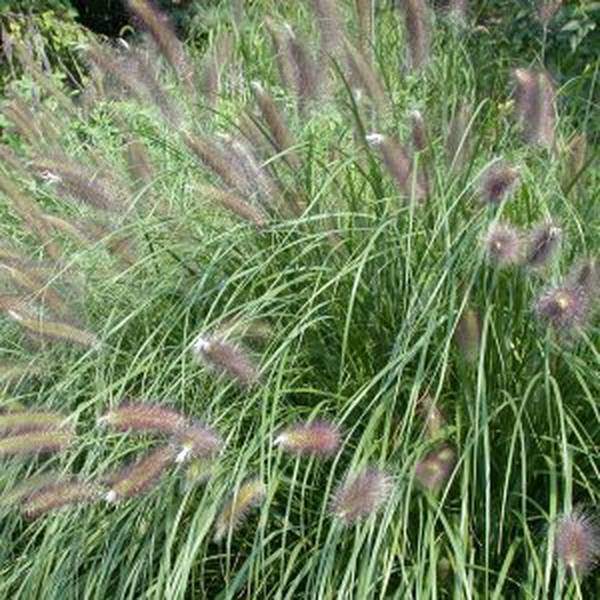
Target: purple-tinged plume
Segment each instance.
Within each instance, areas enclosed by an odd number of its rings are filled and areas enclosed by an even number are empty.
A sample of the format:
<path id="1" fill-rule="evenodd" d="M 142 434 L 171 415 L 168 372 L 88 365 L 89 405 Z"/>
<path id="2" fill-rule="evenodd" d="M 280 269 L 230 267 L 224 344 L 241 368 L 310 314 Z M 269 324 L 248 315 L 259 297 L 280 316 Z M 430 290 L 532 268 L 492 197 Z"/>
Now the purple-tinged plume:
<path id="1" fill-rule="evenodd" d="M 550 263 L 558 251 L 562 237 L 562 229 L 549 220 L 536 226 L 529 232 L 527 243 L 525 261 L 528 266 L 535 268 L 544 267 Z"/>
<path id="2" fill-rule="evenodd" d="M 382 135 L 377 133 L 372 133 L 367 136 L 368 143 L 379 150 L 384 164 L 396 183 L 400 191 L 407 196 L 412 196 L 414 182 L 414 197 L 418 200 L 424 200 L 426 197 L 426 188 L 421 180 L 413 177 L 412 161 L 408 152 L 396 140 L 389 136 Z"/>
<path id="3" fill-rule="evenodd" d="M 77 505 L 89 504 L 100 499 L 100 491 L 98 487 L 92 484 L 71 479 L 73 480 L 59 481 L 43 487 L 27 497 L 22 507 L 23 512 L 27 518 L 33 519 L 41 516 L 49 512 Z"/>
<path id="4" fill-rule="evenodd" d="M 467 305 L 459 318 L 456 328 L 454 336 L 455 341 L 464 358 L 469 362 L 474 363 L 479 359 L 481 332 L 481 321 L 478 313 L 472 306 Z"/>
<path id="5" fill-rule="evenodd" d="M 332 510 L 335 516 L 342 520 L 345 525 L 350 525 L 362 519 L 367 518 L 378 511 L 390 497 L 392 489 L 392 478 L 386 473 L 376 468 L 368 467 L 354 475 L 349 474 L 335 492 L 332 499 Z"/>
<path id="6" fill-rule="evenodd" d="M 488 260 L 493 264 L 497 266 L 502 267 L 518 264 L 522 261 L 524 252 L 523 243 L 523 237 L 519 229 L 508 223 L 499 222 L 491 225 L 488 230 L 484 238 L 484 246 Z"/>
<path id="7" fill-rule="evenodd" d="M 149 491 L 153 486 L 157 485 L 162 477 L 170 467 L 174 465 L 177 454 L 177 450 L 173 446 L 169 445 L 151 451 L 135 462 L 106 477 L 106 482 L 110 490 L 105 495 L 105 500 L 109 503 L 115 503 L 121 500 L 141 495 Z"/>
<path id="8" fill-rule="evenodd" d="M 195 339 L 192 348 L 194 355 L 209 367 L 219 372 L 224 373 L 244 387 L 251 387 L 259 382 L 259 370 L 247 350 L 240 345 L 215 337 L 207 337 L 203 333 Z"/>
<path id="9" fill-rule="evenodd" d="M 72 444 L 75 438 L 74 432 L 66 430 L 58 430 L 54 431 L 37 431 L 24 433 L 0 439 L 0 458 L 11 456 L 20 456 L 36 454 L 42 454 L 62 451 Z"/>
<path id="10" fill-rule="evenodd" d="M 557 522 L 554 547 L 555 558 L 562 563 L 573 576 L 584 576 L 595 566 L 600 558 L 600 528 L 596 519 L 592 516 L 576 508 L 573 512 L 562 515 Z"/>
<path id="11" fill-rule="evenodd" d="M 516 90 L 515 94 L 516 104 L 515 108 L 517 117 L 520 123 L 525 141 L 532 144 L 550 148 L 554 147 L 556 119 L 556 101 L 554 85 L 547 72 L 523 69 L 515 69 L 514 76 L 516 83 Z"/>
<path id="12" fill-rule="evenodd" d="M 0 436 L 15 435 L 31 432 L 40 431 L 48 431 L 57 430 L 65 428 L 67 416 L 52 412 L 30 411 L 24 412 L 14 412 L 0 415 Z"/>
<path id="13" fill-rule="evenodd" d="M 569 333 L 585 325 L 590 315 L 590 299 L 582 286 L 563 285 L 546 290 L 537 300 L 534 307 L 535 312 L 539 319 L 549 324 L 561 333 Z"/>
<path id="14" fill-rule="evenodd" d="M 488 167 L 481 177 L 480 184 L 480 196 L 482 201 L 488 204 L 497 205 L 507 198 L 514 189 L 519 179 L 519 173 L 517 169 L 509 165 L 503 161 L 498 161 Z"/>
<path id="15" fill-rule="evenodd" d="M 225 504 L 223 508 L 217 517 L 215 527 L 214 542 L 220 542 L 231 531 L 235 530 L 241 523 L 248 514 L 252 508 L 259 506 L 263 501 L 266 495 L 266 488 L 262 481 L 256 477 L 245 482 L 234 492 L 232 496 Z"/>
<path id="16" fill-rule="evenodd" d="M 420 111 L 415 110 L 410 113 L 412 142 L 414 150 L 418 152 L 423 152 L 428 148 L 429 144 L 426 123 Z"/>
<path id="17" fill-rule="evenodd" d="M 567 285 L 571 287 L 576 287 L 581 288 L 583 292 L 590 300 L 592 304 L 597 303 L 600 298 L 600 260 L 596 257 L 591 257 L 582 260 L 578 260 L 571 269 L 567 277 Z"/>
<path id="18" fill-rule="evenodd" d="M 404 0 L 402 4 L 405 17 L 405 28 L 408 42 L 407 46 L 408 50 L 409 67 L 413 70 L 419 70 L 427 63 L 429 59 L 431 39 L 430 25 L 429 21 L 430 17 L 428 8 L 425 0 Z"/>
<path id="19" fill-rule="evenodd" d="M 418 400 L 418 409 L 424 420 L 426 433 L 429 439 L 436 439 L 447 425 L 447 421 L 442 411 L 436 402 L 431 398 L 430 394 L 426 394 Z"/>
<path id="20" fill-rule="evenodd" d="M 98 419 L 98 423 L 112 428 L 118 431 L 149 432 L 160 433 L 171 435 L 179 432 L 186 425 L 186 419 L 180 412 L 166 407 L 145 403 L 132 403 L 113 408 Z"/>
<path id="21" fill-rule="evenodd" d="M 334 424 L 323 421 L 316 421 L 314 422 L 297 424 L 279 433 L 275 440 L 275 444 L 285 451 L 295 454 L 302 455 L 311 455 L 323 457 L 327 457 L 336 453 L 339 448 L 341 441 L 341 436 L 339 430 Z"/>
<path id="22" fill-rule="evenodd" d="M 214 456 L 220 451 L 223 446 L 223 441 L 220 435 L 213 429 L 201 423 L 195 423 L 176 434 L 175 438 L 180 450 L 175 459 L 177 463 L 185 462 L 191 458 L 209 458 Z"/>
<path id="23" fill-rule="evenodd" d="M 422 460 L 418 462 L 415 468 L 415 477 L 423 487 L 433 492 L 440 490 L 447 482 L 454 469 L 456 461 L 456 453 L 454 449 L 448 445 L 444 444 L 440 448 L 433 450 L 426 455 Z"/>

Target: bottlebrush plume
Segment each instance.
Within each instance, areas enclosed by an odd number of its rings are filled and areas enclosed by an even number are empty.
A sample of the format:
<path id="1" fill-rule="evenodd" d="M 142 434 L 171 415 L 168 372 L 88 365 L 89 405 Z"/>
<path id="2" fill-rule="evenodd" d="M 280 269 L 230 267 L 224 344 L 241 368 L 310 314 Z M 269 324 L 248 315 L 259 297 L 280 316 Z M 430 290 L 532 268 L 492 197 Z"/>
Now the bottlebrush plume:
<path id="1" fill-rule="evenodd" d="M 147 0 L 127 0 L 127 6 L 140 20 L 148 30 L 159 50 L 167 60 L 184 85 L 187 91 L 193 98 L 195 91 L 193 67 L 189 64 L 183 44 L 176 36 L 166 15 L 162 13 Z"/>
<path id="2" fill-rule="evenodd" d="M 447 424 L 447 421 L 442 411 L 428 393 L 419 399 L 418 406 L 419 411 L 425 422 L 426 433 L 428 438 L 433 439 L 438 437 Z"/>
<path id="3" fill-rule="evenodd" d="M 208 366 L 219 372 L 226 374 L 244 387 L 251 387 L 259 381 L 259 370 L 246 350 L 240 346 L 219 338 L 206 336 L 202 333 L 193 341 L 192 350 L 194 355 Z"/>
<path id="4" fill-rule="evenodd" d="M 267 93 L 259 82 L 253 81 L 251 84 L 258 106 L 271 134 L 274 146 L 295 171 L 301 169 L 301 162 L 297 154 L 293 149 L 296 144 L 295 140 L 275 102 L 271 95 Z"/>
<path id="5" fill-rule="evenodd" d="M 548 265 L 554 257 L 559 248 L 562 237 L 562 230 L 551 221 L 547 221 L 535 227 L 529 232 L 528 236 L 525 261 L 530 267 L 537 268 Z"/>
<path id="6" fill-rule="evenodd" d="M 56 472 L 46 472 L 29 477 L 19 483 L 0 497 L 0 507 L 11 507 L 24 502 L 32 495 L 51 485 L 55 484 L 60 479 L 61 475 Z"/>
<path id="7" fill-rule="evenodd" d="M 447 445 L 443 446 L 430 452 L 422 460 L 418 462 L 415 468 L 415 476 L 421 485 L 432 492 L 436 492 L 445 485 L 453 471 L 456 461 L 456 453 L 453 448 Z"/>
<path id="8" fill-rule="evenodd" d="M 471 148 L 470 131 L 472 116 L 472 108 L 470 104 L 464 103 L 460 103 L 456 108 L 449 124 L 446 142 L 446 154 L 448 163 L 453 171 L 459 171 L 463 169 L 471 157 Z"/>
<path id="9" fill-rule="evenodd" d="M 332 504 L 332 510 L 335 516 L 342 520 L 345 525 L 350 525 L 362 519 L 367 518 L 378 511 L 390 497 L 392 489 L 392 479 L 388 474 L 376 468 L 368 467 L 355 474 L 349 474 L 333 495 Z"/>
<path id="10" fill-rule="evenodd" d="M 422 152 L 428 148 L 429 144 L 426 125 L 423 117 L 420 111 L 415 110 L 410 113 L 412 140 L 414 150 L 418 152 Z"/>
<path id="11" fill-rule="evenodd" d="M 284 450 L 293 454 L 304 455 L 312 455 L 324 457 L 330 456 L 336 453 L 339 448 L 341 441 L 341 436 L 339 430 L 334 424 L 323 421 L 316 421 L 314 422 L 297 424 L 281 432 L 275 440 L 275 444 Z"/>
<path id="12" fill-rule="evenodd" d="M 29 496 L 23 504 L 22 508 L 23 512 L 27 518 L 33 519 L 52 511 L 76 505 L 87 504 L 94 502 L 100 498 L 100 493 L 98 487 L 92 484 L 87 483 L 74 480 L 61 481 L 43 487 Z"/>
<path id="13" fill-rule="evenodd" d="M 182 490 L 184 493 L 192 488 L 205 482 L 213 476 L 215 462 L 208 458 L 192 458 L 187 465 L 181 485 Z"/>
<path id="14" fill-rule="evenodd" d="M 112 409 L 98 419 L 98 423 L 112 428 L 118 431 L 151 432 L 171 435 L 180 431 L 185 425 L 186 419 L 180 412 L 166 407 L 145 403 L 130 403 Z"/>
<path id="15" fill-rule="evenodd" d="M 252 205 L 242 197 L 235 193 L 223 190 L 213 186 L 203 185 L 199 189 L 202 195 L 212 200 L 240 218 L 252 224 L 259 229 L 264 227 L 266 223 L 266 217 L 261 210 Z"/>
<path id="16" fill-rule="evenodd" d="M 515 103 L 516 115 L 520 123 L 526 142 L 550 148 L 554 146 L 556 115 L 556 102 L 554 85 L 546 72 L 523 69 L 515 69 L 514 76 L 516 82 Z"/>
<path id="17" fill-rule="evenodd" d="M 592 257 L 581 260 L 578 260 L 571 269 L 567 277 L 567 286 L 581 288 L 584 294 L 589 298 L 592 303 L 598 302 L 599 298 L 600 282 L 600 260 L 596 257 Z"/>
<path id="18" fill-rule="evenodd" d="M 486 203 L 495 205 L 499 204 L 509 196 L 517 184 L 519 177 L 519 173 L 517 169 L 508 165 L 505 161 L 499 161 L 487 168 L 481 177 L 480 186 L 480 192 L 481 200 Z"/>
<path id="19" fill-rule="evenodd" d="M 13 312 L 13 318 L 23 327 L 33 334 L 42 338 L 58 341 L 64 341 L 87 347 L 94 349 L 100 349 L 101 343 L 95 335 L 67 323 L 42 318 L 30 317 L 17 313 Z"/>
<path id="20" fill-rule="evenodd" d="M 177 433 L 175 438 L 180 447 L 180 451 L 174 460 L 178 463 L 184 462 L 191 458 L 208 458 L 212 457 L 220 451 L 223 446 L 223 441 L 220 435 L 213 429 L 201 423 L 195 423 Z"/>
<path id="21" fill-rule="evenodd" d="M 403 0 L 402 5 L 405 17 L 405 29 L 407 37 L 408 60 L 410 68 L 415 71 L 421 69 L 427 62 L 429 58 L 431 39 L 428 8 L 425 0 Z"/>
<path id="22" fill-rule="evenodd" d="M 58 413 L 53 412 L 31 411 L 13 412 L 5 414 L 0 414 L 0 436 L 12 435 L 16 435 L 29 432 L 42 431 L 50 431 L 65 428 L 67 417 Z"/>
<path id="23" fill-rule="evenodd" d="M 312 0 L 312 4 L 317 20 L 320 35 L 321 57 L 323 64 L 327 64 L 331 58 L 338 59 L 342 50 L 343 36 L 345 29 L 343 21 L 341 17 L 337 0 Z"/>
<path id="24" fill-rule="evenodd" d="M 518 264 L 522 261 L 524 252 L 523 243 L 523 237 L 520 231 L 515 227 L 510 224 L 501 222 L 490 225 L 484 239 L 484 246 L 486 251 L 487 257 L 491 263 L 500 267 L 508 266 Z"/>
<path id="25" fill-rule="evenodd" d="M 57 430 L 55 431 L 37 431 L 24 433 L 0 439 L 0 458 L 15 455 L 26 455 L 58 452 L 64 450 L 73 443 L 75 437 L 73 432 L 66 430 Z"/>
<path id="26" fill-rule="evenodd" d="M 227 501 L 216 520 L 215 527 L 214 541 L 219 542 L 231 531 L 235 530 L 241 523 L 248 514 L 252 508 L 259 506 L 263 501 L 266 495 L 266 487 L 259 478 L 253 478 L 242 484 L 233 494 L 230 500 Z"/>
<path id="27" fill-rule="evenodd" d="M 371 48 L 373 44 L 373 28 L 374 6 L 373 0 L 355 0 L 359 35 L 359 46 L 362 53 L 367 57 L 371 51 Z"/>
<path id="28" fill-rule="evenodd" d="M 407 151 L 393 138 L 376 133 L 372 133 L 367 136 L 367 142 L 376 148 L 380 151 L 384 163 L 389 173 L 395 181 L 400 191 L 408 196 L 412 196 L 413 176 L 412 161 Z M 426 191 L 422 184 L 418 179 L 414 183 L 414 197 L 418 200 L 424 200 L 426 196 Z"/>
<path id="29" fill-rule="evenodd" d="M 455 341 L 465 360 L 472 363 L 478 361 L 480 350 L 481 328 L 480 318 L 478 312 L 472 307 L 467 305 L 464 309 L 458 321 L 454 336 Z"/>
<path id="30" fill-rule="evenodd" d="M 590 299 L 583 288 L 579 286 L 562 285 L 547 290 L 538 298 L 534 306 L 535 312 L 539 319 L 548 323 L 556 329 L 564 333 L 568 333 L 574 329 L 582 327 L 588 319 L 590 312 Z"/>
<path id="31" fill-rule="evenodd" d="M 105 495 L 105 500 L 109 503 L 115 503 L 121 500 L 141 495 L 147 492 L 158 483 L 169 468 L 175 464 L 177 451 L 172 445 L 160 447 L 145 454 L 142 458 L 107 476 L 106 480 L 109 490 Z"/>
<path id="32" fill-rule="evenodd" d="M 564 564 L 571 574 L 578 576 L 584 576 L 595 566 L 600 558 L 600 529 L 597 519 L 581 510 L 576 509 L 572 512 L 562 515 L 557 522 L 554 547 L 554 554 L 557 560 Z"/>

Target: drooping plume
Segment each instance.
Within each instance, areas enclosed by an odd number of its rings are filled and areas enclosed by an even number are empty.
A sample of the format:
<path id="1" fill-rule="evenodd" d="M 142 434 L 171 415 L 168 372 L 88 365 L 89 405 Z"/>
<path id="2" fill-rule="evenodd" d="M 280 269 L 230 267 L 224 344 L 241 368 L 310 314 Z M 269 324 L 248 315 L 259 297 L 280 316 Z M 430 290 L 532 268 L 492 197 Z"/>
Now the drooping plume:
<path id="1" fill-rule="evenodd" d="M 557 560 L 563 564 L 572 575 L 579 576 L 584 576 L 595 566 L 600 558 L 600 528 L 596 518 L 581 510 L 575 509 L 573 512 L 561 515 L 557 522 L 554 547 L 554 554 Z"/>
<path id="2" fill-rule="evenodd" d="M 60 481 L 45 486 L 27 497 L 22 507 L 23 512 L 27 518 L 33 519 L 53 511 L 79 505 L 83 505 L 92 503 L 100 498 L 100 491 L 98 487 L 92 484 L 72 479 Z"/>
<path id="3" fill-rule="evenodd" d="M 214 186 L 203 185 L 199 187 L 199 191 L 203 196 L 212 200 L 227 210 L 260 229 L 265 226 L 267 218 L 260 209 L 252 205 L 245 199 L 236 193 L 223 190 Z"/>
<path id="4" fill-rule="evenodd" d="M 255 478 L 249 480 L 244 483 L 235 491 L 230 499 L 225 504 L 216 520 L 215 527 L 214 541 L 219 542 L 225 538 L 229 533 L 237 528 L 248 514 L 252 508 L 259 506 L 263 501 L 266 495 L 266 488 L 260 479 Z"/>
<path id="5" fill-rule="evenodd" d="M 118 431 L 128 431 L 144 433 L 151 432 L 171 435 L 180 431 L 186 425 L 186 418 L 179 412 L 167 407 L 146 403 L 132 403 L 113 408 L 98 419 L 98 423 L 112 428 Z"/>
<path id="6" fill-rule="evenodd" d="M 431 39 L 430 26 L 429 21 L 430 17 L 428 8 L 425 0 L 403 0 L 402 5 L 405 21 L 405 28 L 407 39 L 408 60 L 409 68 L 415 72 L 425 66 L 429 59 Z"/>
<path id="7" fill-rule="evenodd" d="M 332 58 L 339 60 L 343 47 L 343 40 L 345 28 L 340 12 L 339 7 L 336 0 L 312 0 L 313 8 L 316 16 L 320 34 L 321 56 L 324 65 L 327 65 Z"/>
<path id="8" fill-rule="evenodd" d="M 522 261 L 524 256 L 523 237 L 520 231 L 515 227 L 508 223 L 501 222 L 490 225 L 484 239 L 484 245 L 487 257 L 492 264 L 502 267 L 518 264 Z"/>
<path id="9" fill-rule="evenodd" d="M 482 201 L 488 204 L 497 205 L 507 198 L 515 188 L 519 178 L 519 171 L 502 160 L 496 162 L 489 166 L 481 176 L 480 185 L 480 196 Z"/>
<path id="10" fill-rule="evenodd" d="M 161 53 L 167 60 L 192 98 L 195 94 L 194 70 L 192 65 L 188 60 L 184 46 L 176 36 L 167 17 L 154 7 L 149 0 L 127 0 L 127 6 L 140 20 L 148 30 Z"/>
<path id="11" fill-rule="evenodd" d="M 246 349 L 240 345 L 215 337 L 207 337 L 203 333 L 195 339 L 192 348 L 194 355 L 209 367 L 219 372 L 224 373 L 244 387 L 250 387 L 259 382 L 259 369 Z"/>
<path id="12" fill-rule="evenodd" d="M 336 453 L 339 448 L 341 441 L 341 436 L 339 430 L 334 424 L 323 421 L 314 421 L 316 422 L 303 423 L 295 425 L 279 433 L 275 440 L 275 444 L 284 450 L 293 454 L 304 455 L 311 455 L 323 457 L 327 457 Z"/>
<path id="13" fill-rule="evenodd" d="M 543 267 L 549 264 L 554 257 L 559 248 L 562 237 L 562 229 L 549 220 L 534 227 L 529 233 L 528 237 L 525 261 L 530 267 L 537 268 Z"/>
<path id="14" fill-rule="evenodd" d="M 392 489 L 392 479 L 388 474 L 376 468 L 368 467 L 355 474 L 349 474 L 335 492 L 332 499 L 332 512 L 346 525 L 351 525 L 360 520 L 373 515 L 379 510 L 390 497 Z"/>
<path id="15" fill-rule="evenodd" d="M 122 500 L 144 494 L 157 484 L 169 468 L 174 465 L 178 450 L 173 446 L 168 446 L 160 447 L 145 454 L 142 458 L 107 476 L 106 480 L 109 490 L 105 495 L 105 500 L 110 503 L 115 503 Z"/>
<path id="16" fill-rule="evenodd" d="M 23 412 L 13 412 L 4 414 L 0 414 L 0 436 L 15 435 L 31 432 L 40 432 L 58 430 L 65 428 L 67 424 L 67 416 L 54 412 L 30 411 Z"/>
<path id="17" fill-rule="evenodd" d="M 223 445 L 223 441 L 220 435 L 212 428 L 200 423 L 194 423 L 177 433 L 175 438 L 180 450 L 175 460 L 179 463 L 184 462 L 191 458 L 210 458 L 217 454 L 221 449 Z"/>
<path id="18" fill-rule="evenodd" d="M 74 442 L 75 438 L 73 431 L 64 430 L 37 431 L 29 432 L 0 439 L 0 458 L 11 456 L 15 456 L 47 453 L 63 451 Z"/>

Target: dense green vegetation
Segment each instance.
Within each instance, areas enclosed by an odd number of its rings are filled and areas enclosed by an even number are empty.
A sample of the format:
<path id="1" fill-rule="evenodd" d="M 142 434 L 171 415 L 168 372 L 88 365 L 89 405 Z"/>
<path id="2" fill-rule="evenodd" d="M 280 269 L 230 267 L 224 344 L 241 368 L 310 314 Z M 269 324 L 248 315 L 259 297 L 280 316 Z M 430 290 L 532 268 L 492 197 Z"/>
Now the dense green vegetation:
<path id="1" fill-rule="evenodd" d="M 600 533 L 593 522 L 600 496 L 598 264 L 600 175 L 594 160 L 598 61 L 576 47 L 564 53 L 549 33 L 564 13 L 530 31 L 521 60 L 486 20 L 510 3 L 480 2 L 466 14 L 428 11 L 416 0 L 397 10 L 368 2 L 290 2 L 214 3 L 200 33 L 189 26 L 193 42 L 185 48 L 144 0 L 132 0 L 138 28 L 123 44 L 99 44 L 80 30 L 44 64 L 40 53 L 14 35 L 14 69 L 2 107 L 3 143 L 0 147 L 1 328 L 0 500 L 1 504 L 0 591 L 6 598 L 595 598 L 600 584 L 592 563 L 600 556 Z M 316 421 L 320 428 L 310 433 L 292 426 Z M 142 406 L 134 417 L 118 411 L 130 404 Z"/>

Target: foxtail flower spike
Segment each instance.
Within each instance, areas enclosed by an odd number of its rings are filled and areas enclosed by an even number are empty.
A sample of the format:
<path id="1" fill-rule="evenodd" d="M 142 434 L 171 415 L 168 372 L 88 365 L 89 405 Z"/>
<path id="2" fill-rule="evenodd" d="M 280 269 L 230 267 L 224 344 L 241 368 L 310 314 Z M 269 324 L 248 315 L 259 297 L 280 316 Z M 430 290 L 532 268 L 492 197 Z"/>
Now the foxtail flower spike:
<path id="1" fill-rule="evenodd" d="M 184 415 L 177 411 L 166 407 L 147 403 L 132 403 L 113 408 L 98 419 L 98 423 L 112 428 L 118 431 L 129 431 L 145 433 L 150 432 L 172 435 L 177 433 L 185 426 L 186 422 Z"/>
<path id="2" fill-rule="evenodd" d="M 563 514 L 557 521 L 554 548 L 554 554 L 557 560 L 563 564 L 571 574 L 580 577 L 586 575 L 596 565 L 600 558 L 600 527 L 597 519 L 579 509 L 576 509 L 570 513 Z"/>
<path id="3" fill-rule="evenodd" d="M 177 451 L 172 445 L 157 448 L 149 452 L 137 461 L 108 476 L 106 480 L 109 490 L 105 495 L 105 500 L 109 503 L 115 503 L 121 500 L 141 495 L 149 491 L 153 486 L 157 485 L 167 470 L 175 464 Z"/>
<path id="4" fill-rule="evenodd" d="M 534 306 L 535 313 L 540 320 L 549 324 L 561 333 L 570 333 L 586 324 L 590 315 L 590 299 L 583 287 L 575 285 L 561 285 L 545 291 L 537 300 Z"/>
<path id="5" fill-rule="evenodd" d="M 244 387 L 251 387 L 259 382 L 259 369 L 245 349 L 240 346 L 216 337 L 207 337 L 203 333 L 195 339 L 192 348 L 194 355 L 209 367 L 219 372 L 224 373 Z"/>
<path id="6" fill-rule="evenodd" d="M 481 333 L 481 323 L 479 314 L 473 307 L 467 304 L 460 316 L 457 324 L 454 336 L 455 341 L 458 347 L 466 361 L 472 363 L 476 362 L 479 357 Z"/>
<path id="7" fill-rule="evenodd" d="M 447 482 L 454 469 L 456 461 L 456 453 L 454 449 L 448 445 L 444 444 L 440 448 L 433 450 L 426 455 L 422 460 L 418 462 L 415 468 L 415 477 L 423 487 L 433 492 L 440 490 Z"/>
<path id="8" fill-rule="evenodd" d="M 225 504 L 216 520 L 215 527 L 214 542 L 220 542 L 231 531 L 235 530 L 242 522 L 251 510 L 262 503 L 266 495 L 266 488 L 262 481 L 256 477 L 245 482 L 234 492 L 232 496 Z"/>
<path id="9" fill-rule="evenodd" d="M 430 25 L 429 21 L 430 17 L 428 7 L 425 0 L 405 0 L 402 2 L 405 18 L 405 29 L 407 37 L 408 59 L 410 69 L 416 71 L 425 66 L 429 59 L 430 48 L 431 40 Z"/>
<path id="10" fill-rule="evenodd" d="M 174 461 L 178 463 L 184 462 L 190 459 L 214 457 L 223 447 L 223 441 L 219 434 L 213 429 L 201 423 L 195 423 L 177 433 L 175 437 L 177 443 L 181 448 Z"/>
<path id="11" fill-rule="evenodd" d="M 332 499 L 332 513 L 346 525 L 351 525 L 360 520 L 371 516 L 381 509 L 390 496 L 392 489 L 392 478 L 384 472 L 376 468 L 368 467 L 355 474 L 349 474 L 335 492 Z"/>
<path id="12" fill-rule="evenodd" d="M 24 433 L 0 439 L 0 458 L 11 456 L 15 456 L 59 452 L 64 450 L 74 442 L 75 436 L 72 431 L 64 430 L 36 431 Z"/>
<path id="13" fill-rule="evenodd" d="M 92 484 L 73 480 L 60 481 L 43 487 L 29 496 L 23 504 L 22 510 L 26 517 L 32 519 L 39 517 L 49 512 L 77 505 L 89 504 L 100 499 L 100 491 L 98 487 Z"/>
<path id="14" fill-rule="evenodd" d="M 535 268 L 539 268 L 547 266 L 552 260 L 558 251 L 562 237 L 562 229 L 549 220 L 536 226 L 529 232 L 526 251 L 525 261 L 528 266 Z"/>
<path id="15" fill-rule="evenodd" d="M 31 432 L 55 431 L 56 430 L 65 429 L 67 417 L 58 413 L 52 412 L 30 411 L 24 412 L 13 412 L 4 414 L 0 414 L 0 436 L 15 435 Z"/>
<path id="16" fill-rule="evenodd" d="M 320 457 L 328 457 L 333 455 L 338 451 L 341 441 L 340 433 L 338 429 L 334 424 L 323 421 L 314 421 L 316 422 L 303 423 L 295 425 L 279 433 L 275 440 L 275 444 L 285 451 L 299 455 L 312 455 Z"/>
<path id="17" fill-rule="evenodd" d="M 519 173 L 517 169 L 509 165 L 504 161 L 498 161 L 488 167 L 481 177 L 480 184 L 480 195 L 482 202 L 492 205 L 498 205 L 508 197 L 514 189 L 519 179 Z"/>

